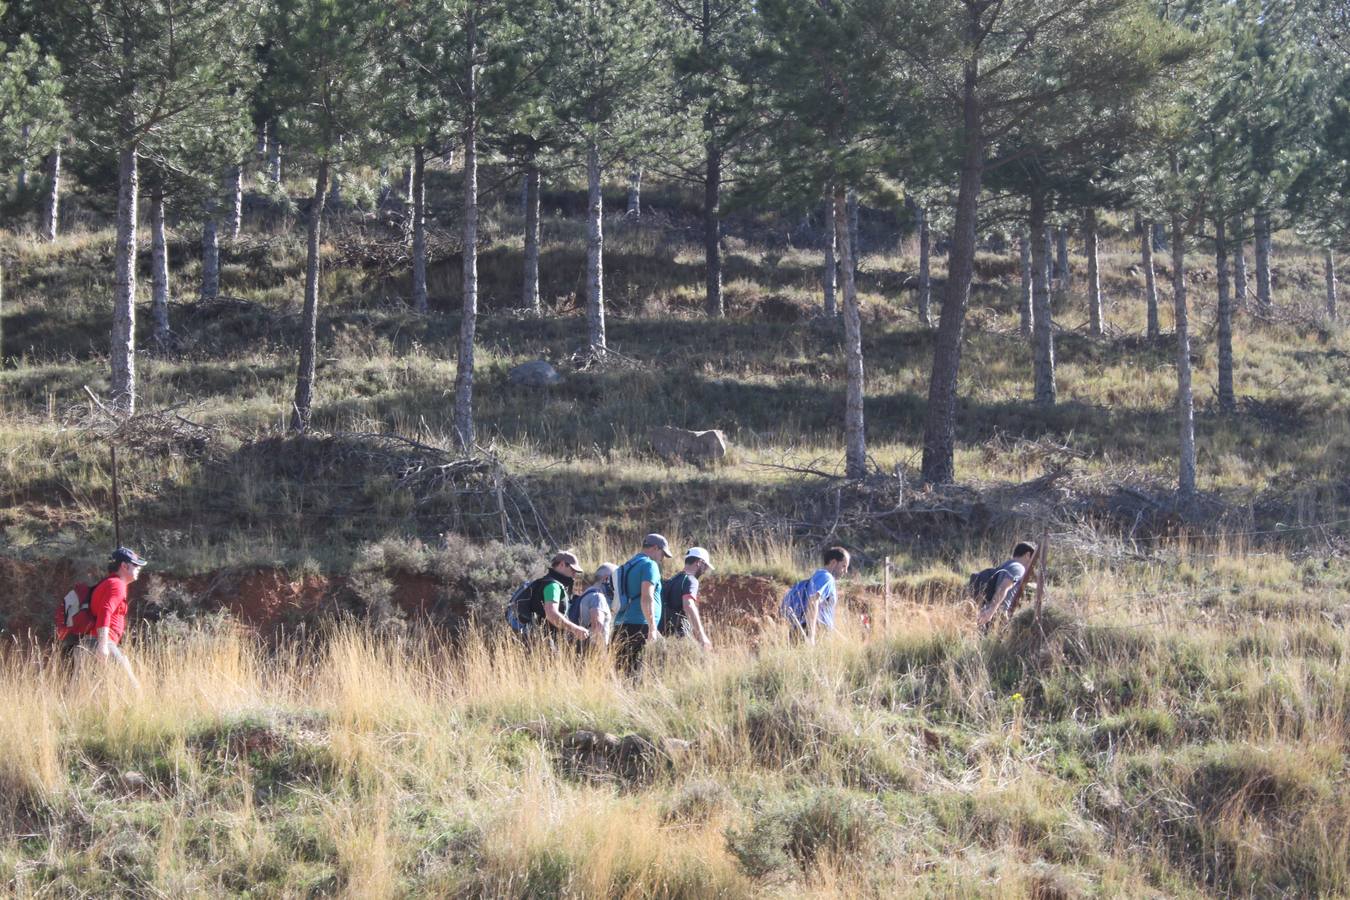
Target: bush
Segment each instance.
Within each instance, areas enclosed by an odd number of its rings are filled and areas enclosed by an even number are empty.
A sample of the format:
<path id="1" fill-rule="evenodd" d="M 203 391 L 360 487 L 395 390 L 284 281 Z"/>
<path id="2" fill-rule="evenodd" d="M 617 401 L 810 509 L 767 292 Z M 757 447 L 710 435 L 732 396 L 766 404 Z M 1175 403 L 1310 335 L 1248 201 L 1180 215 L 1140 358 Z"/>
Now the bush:
<path id="1" fill-rule="evenodd" d="M 759 877 L 783 870 L 792 862 L 805 871 L 827 856 L 838 858 L 863 854 L 874 850 L 888 822 L 878 801 L 836 789 L 822 789 L 783 799 L 760 809 L 748 829 L 728 832 L 729 846 L 749 874 Z"/>

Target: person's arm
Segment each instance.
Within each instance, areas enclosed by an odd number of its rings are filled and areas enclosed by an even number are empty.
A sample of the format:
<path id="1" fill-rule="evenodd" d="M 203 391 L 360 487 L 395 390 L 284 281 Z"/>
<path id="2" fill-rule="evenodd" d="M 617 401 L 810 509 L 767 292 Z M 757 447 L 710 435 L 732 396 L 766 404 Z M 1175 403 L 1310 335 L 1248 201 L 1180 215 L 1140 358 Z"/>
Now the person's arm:
<path id="1" fill-rule="evenodd" d="M 818 619 L 822 593 L 818 591 L 811 594 L 806 604 L 806 625 L 808 642 L 812 644 L 816 642 L 818 626 Z"/>
<path id="2" fill-rule="evenodd" d="M 110 657 L 113 645 L 110 636 L 110 627 L 115 604 L 112 597 L 108 596 L 115 588 L 111 584 L 108 591 L 104 594 L 100 603 L 95 604 L 92 595 L 90 605 L 95 616 L 96 636 L 97 641 L 96 648 L 97 655 L 105 660 Z"/>
<path id="3" fill-rule="evenodd" d="M 579 640 L 585 639 L 590 634 L 586 629 L 569 621 L 566 617 L 559 613 L 558 608 L 564 593 L 562 586 L 555 583 L 550 583 L 545 587 L 543 602 L 546 621 L 553 626 L 569 634 Z"/>
<path id="4" fill-rule="evenodd" d="M 604 631 L 603 622 L 600 610 L 597 605 L 584 612 L 583 615 L 586 621 L 582 624 L 588 629 L 589 639 L 594 642 L 604 643 Z"/>
<path id="5" fill-rule="evenodd" d="M 648 627 L 647 640 L 652 641 L 659 639 L 658 624 L 654 615 L 655 587 L 652 581 L 644 581 L 641 585 L 641 608 Z"/>
<path id="6" fill-rule="evenodd" d="M 694 595 L 690 594 L 684 597 L 683 602 L 685 614 L 692 624 L 695 636 L 705 650 L 711 650 L 711 644 L 703 625 L 697 603 L 697 599 Z"/>
<path id="7" fill-rule="evenodd" d="M 983 624 L 993 618 L 997 610 L 1001 607 L 1009 592 L 1014 587 L 1014 582 L 1006 572 L 1000 574 L 999 580 L 996 585 L 992 600 L 985 608 L 981 610 L 978 619 L 978 624 Z"/>

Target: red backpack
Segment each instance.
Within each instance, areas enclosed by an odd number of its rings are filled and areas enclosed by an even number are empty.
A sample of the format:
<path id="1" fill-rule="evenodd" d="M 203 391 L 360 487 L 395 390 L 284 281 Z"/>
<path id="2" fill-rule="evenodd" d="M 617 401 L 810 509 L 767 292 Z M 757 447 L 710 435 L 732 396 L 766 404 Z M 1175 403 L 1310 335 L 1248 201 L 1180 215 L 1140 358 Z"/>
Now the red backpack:
<path id="1" fill-rule="evenodd" d="M 103 580 L 92 585 L 81 582 L 76 584 L 68 591 L 57 605 L 54 614 L 56 640 L 61 641 L 72 635 L 78 636 L 94 633 L 96 618 L 89 606 L 94 590 Z"/>

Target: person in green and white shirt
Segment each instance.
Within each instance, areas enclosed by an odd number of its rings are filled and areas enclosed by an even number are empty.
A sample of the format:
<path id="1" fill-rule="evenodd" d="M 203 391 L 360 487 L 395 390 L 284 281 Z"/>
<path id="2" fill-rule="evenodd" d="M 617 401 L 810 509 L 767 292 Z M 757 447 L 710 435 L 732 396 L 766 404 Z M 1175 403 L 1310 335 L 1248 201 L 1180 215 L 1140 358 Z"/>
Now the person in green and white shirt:
<path id="1" fill-rule="evenodd" d="M 555 630 L 578 640 L 585 640 L 589 635 L 588 630 L 569 621 L 566 616 L 568 605 L 572 600 L 574 579 L 584 571 L 574 551 L 567 550 L 556 553 L 551 559 L 549 572 L 533 582 L 527 595 L 521 601 L 517 616 L 523 626 L 522 635 L 527 640 L 543 640 L 550 643 Z"/>

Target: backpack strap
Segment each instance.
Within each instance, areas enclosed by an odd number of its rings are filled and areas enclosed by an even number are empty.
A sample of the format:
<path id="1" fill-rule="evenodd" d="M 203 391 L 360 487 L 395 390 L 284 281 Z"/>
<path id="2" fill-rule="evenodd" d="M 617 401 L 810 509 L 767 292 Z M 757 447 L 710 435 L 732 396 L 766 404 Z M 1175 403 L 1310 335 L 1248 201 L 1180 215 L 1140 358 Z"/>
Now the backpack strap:
<path id="1" fill-rule="evenodd" d="M 632 598 L 628 595 L 627 586 L 627 578 L 632 560 L 629 561 L 620 566 L 616 574 L 616 578 L 618 582 L 618 595 L 620 599 L 620 604 L 619 608 L 614 615 L 615 622 L 624 614 L 631 604 Z"/>

